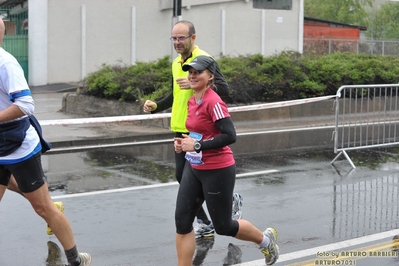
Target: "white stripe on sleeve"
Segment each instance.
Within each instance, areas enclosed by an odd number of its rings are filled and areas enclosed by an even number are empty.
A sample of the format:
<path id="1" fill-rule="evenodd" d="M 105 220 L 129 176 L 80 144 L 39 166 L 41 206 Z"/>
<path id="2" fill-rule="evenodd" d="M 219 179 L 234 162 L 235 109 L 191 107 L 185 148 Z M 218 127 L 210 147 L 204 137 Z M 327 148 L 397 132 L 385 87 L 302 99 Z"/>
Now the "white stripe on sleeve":
<path id="1" fill-rule="evenodd" d="M 221 106 L 220 103 L 216 103 L 213 110 L 216 118 L 216 120 L 219 120 L 226 117 L 225 116 L 224 114 Z"/>

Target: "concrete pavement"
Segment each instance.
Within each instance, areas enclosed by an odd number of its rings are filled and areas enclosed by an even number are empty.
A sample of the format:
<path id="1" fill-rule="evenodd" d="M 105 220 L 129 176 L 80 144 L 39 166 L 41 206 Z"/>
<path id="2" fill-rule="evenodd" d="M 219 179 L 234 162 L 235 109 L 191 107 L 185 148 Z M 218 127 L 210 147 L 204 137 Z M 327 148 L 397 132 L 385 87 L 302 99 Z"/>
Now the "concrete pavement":
<path id="1" fill-rule="evenodd" d="M 150 140 L 158 138 L 165 133 L 165 138 L 172 138 L 172 134 L 168 129 L 142 126 L 134 122 L 121 122 L 119 123 L 91 123 L 42 126 L 44 139 L 52 143 L 54 149 L 50 150 L 51 153 L 60 148 L 85 145 L 99 145 L 127 141 Z M 61 111 L 64 94 L 74 92 L 78 88 L 78 84 L 56 84 L 36 87 L 31 88 L 32 94 L 35 101 L 35 115 L 40 122 L 44 120 L 61 120 L 68 119 L 83 118 L 82 116 L 67 114 Z"/>
<path id="2" fill-rule="evenodd" d="M 75 90 L 83 85 L 82 83 L 57 83 L 55 84 L 51 84 L 39 86 L 30 86 L 30 89 L 33 94 L 36 93 L 43 93 L 60 92 L 58 93 L 73 91 L 77 91 Z"/>

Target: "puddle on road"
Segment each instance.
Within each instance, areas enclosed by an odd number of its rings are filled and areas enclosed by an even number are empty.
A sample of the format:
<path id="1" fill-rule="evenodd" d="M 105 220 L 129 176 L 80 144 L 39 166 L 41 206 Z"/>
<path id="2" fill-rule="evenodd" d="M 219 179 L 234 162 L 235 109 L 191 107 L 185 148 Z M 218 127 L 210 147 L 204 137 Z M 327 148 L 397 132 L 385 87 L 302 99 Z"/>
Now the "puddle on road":
<path id="1" fill-rule="evenodd" d="M 101 151 L 95 151 L 87 153 L 87 162 L 98 167 L 114 169 L 112 170 L 116 171 L 120 171 L 129 174 L 139 176 L 146 179 L 157 182 L 165 183 L 175 181 L 174 172 L 174 165 L 169 162 L 156 161 L 143 158 L 130 156 L 125 154 L 120 154 L 117 152 L 112 150 L 105 153 Z"/>

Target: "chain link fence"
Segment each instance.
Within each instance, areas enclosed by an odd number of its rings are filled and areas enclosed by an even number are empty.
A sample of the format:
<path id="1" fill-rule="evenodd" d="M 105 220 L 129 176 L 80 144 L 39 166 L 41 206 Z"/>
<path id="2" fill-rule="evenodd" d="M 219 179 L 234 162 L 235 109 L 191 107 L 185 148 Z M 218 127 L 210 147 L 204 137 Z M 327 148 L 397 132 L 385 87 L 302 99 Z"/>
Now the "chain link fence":
<path id="1" fill-rule="evenodd" d="M 19 12 L 15 11 L 10 7 L 0 7 L 0 15 L 5 25 L 5 34 L 3 42 L 1 46 L 15 57 L 20 64 L 24 71 L 25 77 L 28 81 L 28 10 L 23 10 Z"/>
<path id="2" fill-rule="evenodd" d="M 365 40 L 343 39 L 332 39 L 310 38 L 304 38 L 303 52 L 305 55 L 314 54 L 327 54 L 335 52 L 365 53 L 370 54 L 382 55 L 391 56 L 399 56 L 399 40 Z"/>

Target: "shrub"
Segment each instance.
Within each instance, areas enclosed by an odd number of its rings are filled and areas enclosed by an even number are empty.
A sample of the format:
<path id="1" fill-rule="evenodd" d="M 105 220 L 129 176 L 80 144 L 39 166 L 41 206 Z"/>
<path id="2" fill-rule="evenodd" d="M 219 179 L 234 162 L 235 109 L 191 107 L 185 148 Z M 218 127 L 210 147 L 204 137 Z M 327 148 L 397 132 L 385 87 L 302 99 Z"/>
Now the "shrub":
<path id="1" fill-rule="evenodd" d="M 378 55 L 343 53 L 339 52 L 325 55 L 311 55 L 305 56 L 298 53 L 288 51 L 273 56 L 265 57 L 259 54 L 234 57 L 223 57 L 217 62 L 229 85 L 230 89 L 228 97 L 223 97 L 227 103 L 243 103 L 283 101 L 329 95 L 334 95 L 339 88 L 344 85 L 390 84 L 399 82 L 399 58 Z M 171 74 L 171 61 L 169 55 L 159 60 L 147 63 L 141 62 L 131 66 L 104 65 L 96 72 L 89 74 L 85 80 L 87 87 L 83 93 L 103 98 L 116 99 L 123 101 L 134 101 L 148 99 L 156 100 L 162 98 L 171 92 L 172 81 Z"/>
<path id="2" fill-rule="evenodd" d="M 87 76 L 85 80 L 87 87 L 82 93 L 102 98 L 115 99 L 122 101 L 136 101 L 143 98 L 158 99 L 169 93 L 171 79 L 170 60 L 169 55 L 156 61 L 147 63 L 139 62 L 135 65 L 127 66 L 113 65 L 115 66 L 103 65 L 101 69 Z"/>

